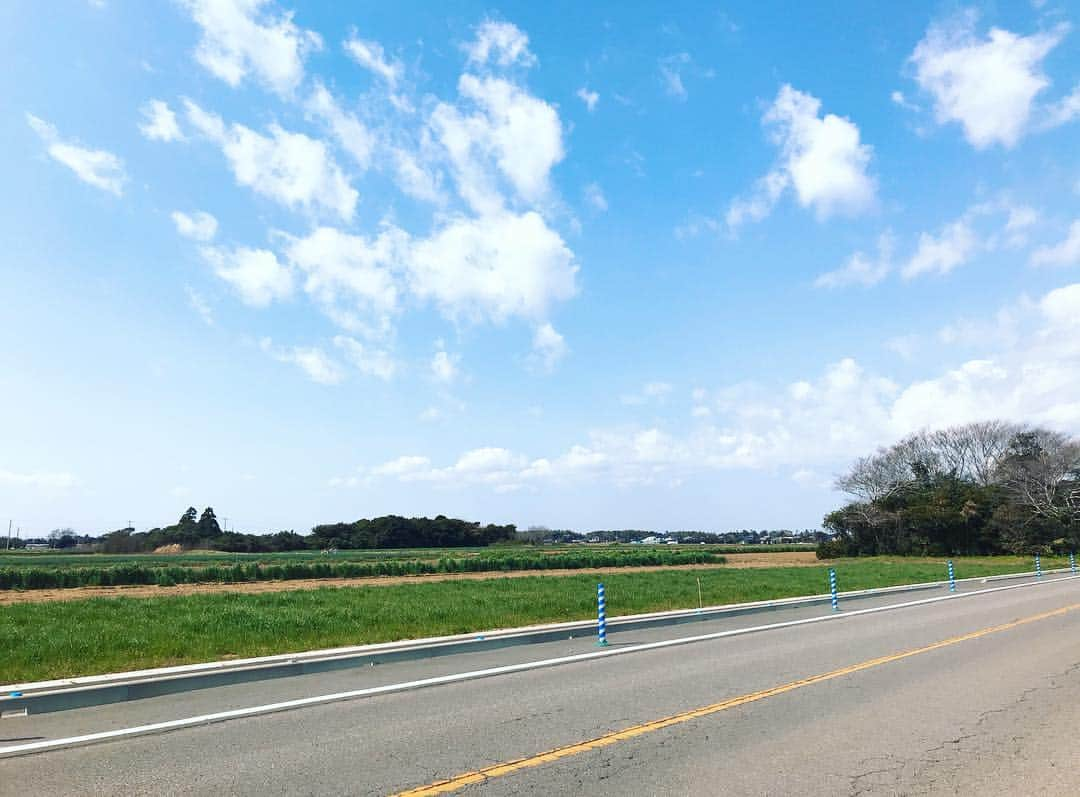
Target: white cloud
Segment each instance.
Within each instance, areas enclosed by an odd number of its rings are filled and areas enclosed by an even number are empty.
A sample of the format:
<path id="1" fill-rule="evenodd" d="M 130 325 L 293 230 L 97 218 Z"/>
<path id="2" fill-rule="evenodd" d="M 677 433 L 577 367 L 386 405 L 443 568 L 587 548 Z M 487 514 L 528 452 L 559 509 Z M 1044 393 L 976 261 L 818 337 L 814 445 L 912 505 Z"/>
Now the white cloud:
<path id="1" fill-rule="evenodd" d="M 1030 254 L 1029 263 L 1034 266 L 1061 266 L 1080 265 L 1080 218 L 1071 224 L 1066 239 L 1055 245 L 1041 246 Z"/>
<path id="2" fill-rule="evenodd" d="M 0 485 L 22 488 L 31 488 L 45 490 L 68 490 L 78 485 L 81 481 L 74 475 L 67 472 L 18 472 L 0 469 Z"/>
<path id="3" fill-rule="evenodd" d="M 470 64 L 482 66 L 488 64 L 492 64 L 504 67 L 515 65 L 530 67 L 536 63 L 536 58 L 528 49 L 529 37 L 512 23 L 487 20 L 477 28 L 475 39 L 464 46 Z"/>
<path id="4" fill-rule="evenodd" d="M 345 220 L 351 219 L 358 196 L 333 159 L 325 143 L 302 134 L 286 131 L 275 123 L 268 127 L 270 136 L 264 136 L 240 124 L 226 125 L 219 116 L 207 112 L 189 100 L 185 100 L 188 118 L 199 131 L 220 146 L 229 163 L 237 182 L 290 208 L 321 209 L 332 211 Z"/>
<path id="5" fill-rule="evenodd" d="M 391 90 L 395 89 L 403 73 L 403 67 L 399 60 L 387 58 L 382 45 L 374 41 L 364 40 L 354 36 L 345 42 L 345 50 L 355 62 L 372 72 L 384 81 Z"/>
<path id="6" fill-rule="evenodd" d="M 436 381 L 445 384 L 451 384 L 459 375 L 459 364 L 460 357 L 456 355 L 452 355 L 440 348 L 433 357 L 430 364 L 430 368 L 432 376 Z"/>
<path id="7" fill-rule="evenodd" d="M 291 296 L 293 289 L 293 280 L 291 271 L 279 262 L 274 253 L 268 250 L 239 247 L 232 249 L 221 247 L 204 246 L 201 250 L 203 257 L 212 267 L 216 275 L 231 285 L 246 304 L 262 308 L 277 300 L 282 300 Z"/>
<path id="8" fill-rule="evenodd" d="M 452 220 L 428 238 L 416 241 L 411 248 L 408 265 L 411 290 L 419 297 L 433 300 L 451 318 L 491 319 L 498 322 L 513 316 L 536 319 L 544 317 L 552 302 L 571 298 L 576 292 L 576 267 L 573 254 L 556 232 L 550 229 L 538 213 L 531 211 L 519 215 L 504 213 L 479 219 L 459 218 Z"/>
<path id="9" fill-rule="evenodd" d="M 262 338 L 260 342 L 260 348 L 276 360 L 280 362 L 296 365 L 314 382 L 325 385 L 337 385 L 344 379 L 344 371 L 340 364 L 329 357 L 319 347 L 304 347 L 300 346 L 284 347 L 275 346 L 270 338 Z"/>
<path id="10" fill-rule="evenodd" d="M 303 238 L 286 237 L 285 255 L 289 262 L 306 275 L 304 290 L 338 319 L 343 319 L 343 313 L 357 312 L 365 318 L 375 316 L 377 323 L 397 309 L 402 288 L 396 275 L 408 243 L 408 235 L 390 226 L 373 238 L 352 235 L 329 227 L 319 227 Z"/>
<path id="11" fill-rule="evenodd" d="M 416 199 L 442 205 L 446 201 L 441 185 L 441 175 L 425 163 L 414 153 L 399 147 L 391 149 L 396 184 L 406 194 Z"/>
<path id="12" fill-rule="evenodd" d="M 667 94 L 680 100 L 686 100 L 688 95 L 683 82 L 681 71 L 692 59 L 685 51 L 658 59 L 659 68 L 664 89 Z"/>
<path id="13" fill-rule="evenodd" d="M 213 326 L 214 322 L 211 309 L 204 297 L 190 286 L 186 286 L 185 290 L 188 297 L 189 304 L 208 326 Z"/>
<path id="14" fill-rule="evenodd" d="M 879 236 L 877 247 L 877 257 L 872 259 L 860 251 L 853 253 L 841 268 L 821 274 L 815 281 L 815 286 L 822 288 L 836 288 L 851 285 L 870 287 L 879 283 L 888 275 L 892 268 L 892 258 L 895 242 L 894 237 L 889 231 Z"/>
<path id="15" fill-rule="evenodd" d="M 582 87 L 577 90 L 576 95 L 586 106 L 587 109 L 590 113 L 594 111 L 600 99 L 600 95 L 595 91 L 591 91 L 585 87 Z"/>
<path id="16" fill-rule="evenodd" d="M 586 185 L 583 190 L 583 198 L 593 209 L 603 212 L 608 210 L 608 203 L 602 190 L 598 184 L 594 182 Z"/>
<path id="17" fill-rule="evenodd" d="M 202 31 L 202 37 L 195 52 L 196 60 L 211 73 L 235 88 L 251 73 L 262 83 L 279 94 L 288 95 L 300 84 L 304 76 L 304 60 L 309 53 L 321 48 L 322 42 L 317 33 L 296 27 L 289 12 L 270 12 L 274 4 L 268 0 L 180 0 Z"/>
<path id="18" fill-rule="evenodd" d="M 89 149 L 61 138 L 55 126 L 31 114 L 26 114 L 28 124 L 46 145 L 49 156 L 70 169 L 83 181 L 95 187 L 118 196 L 123 194 L 123 186 L 127 179 L 122 160 L 112 153 L 102 150 Z"/>
<path id="19" fill-rule="evenodd" d="M 1063 39 L 1068 29 L 1065 25 L 1025 37 L 1000 28 L 991 28 L 985 39 L 976 35 L 977 12 L 969 10 L 930 27 L 909 58 L 916 68 L 915 77 L 921 88 L 933 96 L 935 115 L 940 125 L 955 121 L 963 127 L 965 138 L 976 148 L 983 149 L 997 144 L 1013 147 L 1028 130 L 1036 97 L 1051 84 L 1043 70 L 1043 60 Z M 1061 122 L 1072 118 L 1067 105 L 1063 105 Z"/>
<path id="20" fill-rule="evenodd" d="M 353 338 L 339 335 L 333 338 L 334 345 L 341 349 L 346 359 L 364 375 L 376 377 L 385 381 L 391 380 L 397 372 L 398 366 L 389 351 L 358 341 Z"/>
<path id="21" fill-rule="evenodd" d="M 1057 102 L 1050 105 L 1045 109 L 1041 120 L 1037 123 L 1040 130 L 1050 129 L 1067 123 L 1080 116 L 1080 84 L 1071 93 Z"/>
<path id="22" fill-rule="evenodd" d="M 215 237 L 218 227 L 217 219 L 207 212 L 197 211 L 189 215 L 180 211 L 175 211 L 170 215 L 179 234 L 190 239 L 202 242 L 208 242 Z"/>
<path id="23" fill-rule="evenodd" d="M 513 83 L 501 78 L 463 74 L 458 85 L 461 98 L 476 109 L 476 113 L 465 113 L 458 107 L 440 102 L 431 114 L 430 124 L 436 138 L 445 148 L 460 195 L 477 212 L 483 214 L 498 212 L 505 206 L 495 175 L 502 175 L 520 200 L 532 204 L 545 200 L 550 192 L 549 172 L 564 156 L 560 118 L 554 107 L 528 93 Z"/>
<path id="24" fill-rule="evenodd" d="M 496 490 L 523 489 L 542 483 L 604 479 L 620 486 L 649 483 L 717 469 L 792 467 L 795 480 L 812 485 L 819 473 L 845 466 L 850 460 L 922 428 L 936 428 L 994 418 L 1044 424 L 1077 434 L 1080 426 L 1080 283 L 1055 289 L 1024 308 L 1024 332 L 995 351 L 905 384 L 871 372 L 849 357 L 830 364 L 816 377 L 791 382 L 786 390 L 747 382 L 715 390 L 711 409 L 691 431 L 679 436 L 658 427 L 600 429 L 590 434 L 588 442 L 571 446 L 564 454 L 532 459 L 504 448 L 488 447 L 465 452 L 453 465 L 437 469 L 424 457 L 407 470 L 411 480 L 425 480 L 447 487 L 478 483 Z M 693 397 L 705 401 L 705 393 Z"/>
<path id="25" fill-rule="evenodd" d="M 729 228 L 734 229 L 746 221 L 758 221 L 767 216 L 788 187 L 792 187 L 800 206 L 813 209 L 820 221 L 834 215 L 857 215 L 872 208 L 876 201 L 876 180 L 867 173 L 873 149 L 862 142 L 859 129 L 851 120 L 831 114 L 821 115 L 821 100 L 785 84 L 762 118 L 781 154 L 775 168 L 758 181 L 750 197 L 734 200 L 726 216 Z"/>
<path id="26" fill-rule="evenodd" d="M 378 476 L 394 476 L 408 482 L 412 476 L 430 471 L 431 461 L 426 457 L 404 455 L 372 469 L 372 474 Z"/>
<path id="27" fill-rule="evenodd" d="M 306 105 L 309 112 L 323 120 L 328 126 L 341 147 L 347 152 L 362 169 L 366 169 L 370 164 L 376 144 L 376 137 L 361 120 L 354 115 L 341 109 L 337 102 L 327 89 L 320 82 L 315 88 Z"/>
<path id="28" fill-rule="evenodd" d="M 144 120 L 139 126 L 140 131 L 146 139 L 166 142 L 179 141 L 185 139 L 180 128 L 175 113 L 171 110 L 166 102 L 154 99 L 150 101 L 143 106 L 141 110 Z"/>
<path id="29" fill-rule="evenodd" d="M 746 222 L 759 222 L 770 214 L 790 183 L 788 175 L 782 171 L 772 171 L 757 180 L 749 196 L 735 199 L 730 205 L 725 217 L 725 222 L 730 230 L 734 231 Z M 717 226 L 709 219 L 702 219 L 683 229 L 682 236 L 696 234 L 702 226 L 713 230 Z"/>
<path id="30" fill-rule="evenodd" d="M 979 247 L 979 241 L 969 222 L 968 218 L 964 217 L 945 226 L 937 236 L 925 232 L 920 235 L 917 250 L 901 271 L 903 278 L 909 279 L 925 273 L 947 274 L 959 266 L 967 262 Z"/>
<path id="31" fill-rule="evenodd" d="M 532 361 L 544 371 L 551 372 L 567 353 L 568 347 L 563 336 L 549 323 L 545 322 L 536 328 L 532 343 Z"/>

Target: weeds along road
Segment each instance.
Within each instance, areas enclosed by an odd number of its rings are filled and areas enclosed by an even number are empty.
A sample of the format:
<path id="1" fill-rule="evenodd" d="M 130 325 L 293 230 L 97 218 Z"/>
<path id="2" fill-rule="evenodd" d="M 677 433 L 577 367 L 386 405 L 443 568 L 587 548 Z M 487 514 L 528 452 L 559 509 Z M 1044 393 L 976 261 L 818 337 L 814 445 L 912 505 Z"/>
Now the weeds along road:
<path id="1" fill-rule="evenodd" d="M 1076 704 L 1080 699 L 1080 581 L 1069 580 L 907 608 L 359 700 L 348 701 L 148 736 L 0 761 L 0 794 L 387 794 L 452 780 L 442 788 L 485 794 L 1074 794 L 1080 792 L 1080 766 L 1072 759 Z M 546 644 L 445 660 L 337 673 L 318 682 L 265 682 L 181 695 L 174 704 L 143 701 L 0 723 L 0 746 L 21 738 L 132 724 L 154 709 L 180 717 L 258 697 L 264 702 L 370 683 L 372 678 L 406 680 L 422 668 L 438 666 L 449 672 L 552 655 Z M 650 632 L 669 638 L 713 631 L 711 622 Z M 738 617 L 742 625 L 786 619 L 786 612 L 752 620 Z M 824 610 L 815 607 L 790 613 L 808 617 Z M 643 641 L 612 637 L 615 644 Z"/>

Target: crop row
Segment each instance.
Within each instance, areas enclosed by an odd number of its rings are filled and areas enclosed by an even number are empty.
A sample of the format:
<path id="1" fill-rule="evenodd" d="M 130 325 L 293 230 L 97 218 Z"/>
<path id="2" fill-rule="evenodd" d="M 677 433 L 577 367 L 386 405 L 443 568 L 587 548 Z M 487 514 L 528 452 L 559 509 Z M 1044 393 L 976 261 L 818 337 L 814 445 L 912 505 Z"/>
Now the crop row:
<path id="1" fill-rule="evenodd" d="M 184 583 L 229 583 L 276 580 L 320 579 L 413 575 L 464 572 L 509 571 L 699 564 L 722 564 L 726 558 L 706 552 L 657 551 L 637 552 L 589 552 L 539 556 L 512 556 L 457 558 L 444 557 L 434 561 L 410 560 L 359 562 L 285 562 L 280 564 L 240 563 L 229 565 L 198 567 L 149 567 L 138 564 L 124 564 L 107 567 L 63 568 L 0 568 L 0 589 L 35 589 L 157 584 L 164 587 Z"/>

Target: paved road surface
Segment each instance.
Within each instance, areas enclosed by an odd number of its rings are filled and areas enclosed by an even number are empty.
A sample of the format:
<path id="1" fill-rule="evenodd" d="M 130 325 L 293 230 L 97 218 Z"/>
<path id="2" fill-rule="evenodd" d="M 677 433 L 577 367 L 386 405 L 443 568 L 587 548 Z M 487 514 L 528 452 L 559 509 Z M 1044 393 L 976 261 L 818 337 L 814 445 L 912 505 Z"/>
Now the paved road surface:
<path id="1" fill-rule="evenodd" d="M 0 762 L 0 794 L 387 794 L 629 729 L 637 729 L 598 749 L 573 748 L 563 757 L 494 775 L 461 791 L 465 794 L 1080 794 L 1080 765 L 1073 751 L 1080 695 L 1080 581 L 1068 581 L 904 609 L 368 699 L 364 699 Z M 60 734 L 66 726 L 93 730 L 157 712 L 173 712 L 172 718 L 228 707 L 229 701 L 245 704 L 338 690 L 347 678 L 353 688 L 365 678 L 405 680 L 417 670 L 437 666 L 450 671 L 551 655 L 544 645 L 393 667 L 394 672 L 345 672 L 301 684 L 297 678 L 191 694 L 171 704 L 148 701 L 2 723 L 0 737 Z M 716 704 L 827 673 L 829 678 L 725 708 Z M 1026 622 L 894 660 L 876 660 L 1019 620 Z M 638 728 L 643 723 L 705 707 L 712 712 L 659 729 Z M 714 629 L 705 623 L 638 635 L 686 635 Z"/>

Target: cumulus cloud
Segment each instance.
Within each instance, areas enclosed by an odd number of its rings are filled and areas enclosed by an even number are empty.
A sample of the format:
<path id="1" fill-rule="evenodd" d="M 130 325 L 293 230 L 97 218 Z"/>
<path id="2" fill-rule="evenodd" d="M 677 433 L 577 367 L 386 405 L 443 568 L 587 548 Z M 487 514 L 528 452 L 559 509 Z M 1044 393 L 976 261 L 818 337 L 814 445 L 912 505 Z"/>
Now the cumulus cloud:
<path id="1" fill-rule="evenodd" d="M 72 141 L 63 139 L 55 126 L 38 117 L 28 113 L 26 118 L 29 125 L 47 147 L 46 151 L 50 157 L 68 168 L 83 181 L 95 187 L 118 196 L 122 196 L 124 184 L 127 180 L 122 160 L 110 152 L 86 148 Z"/>
<path id="2" fill-rule="evenodd" d="M 293 279 L 291 271 L 279 261 L 274 253 L 268 250 L 243 247 L 232 248 L 204 246 L 201 251 L 203 257 L 213 269 L 216 275 L 234 288 L 244 303 L 257 307 L 264 307 L 277 300 L 287 299 L 293 293 Z"/>
<path id="3" fill-rule="evenodd" d="M 977 13 L 970 10 L 931 25 L 911 56 L 917 82 L 933 99 L 935 116 L 939 124 L 958 123 L 963 129 L 965 138 L 975 148 L 984 149 L 994 145 L 1013 147 L 1030 128 L 1037 97 L 1051 84 L 1043 69 L 1043 60 L 1062 40 L 1068 31 L 1067 25 L 1026 36 L 994 27 L 983 38 L 976 33 Z M 1080 109 L 1080 97 L 1076 108 L 1068 97 L 1058 107 L 1052 123 L 1060 124 L 1072 118 Z M 1044 124 L 1051 119 L 1044 115 Z"/>
<path id="4" fill-rule="evenodd" d="M 445 149 L 460 194 L 475 212 L 483 214 L 498 212 L 504 207 L 505 200 L 500 189 L 500 176 L 521 201 L 534 204 L 544 200 L 550 192 L 549 176 L 551 170 L 564 156 L 561 122 L 555 108 L 504 78 L 463 74 L 458 83 L 459 94 L 469 110 L 446 103 L 438 103 L 431 116 L 430 124 L 436 138 Z"/>
<path id="5" fill-rule="evenodd" d="M 288 261 L 305 275 L 304 290 L 340 321 L 349 313 L 357 314 L 360 320 L 375 318 L 377 322 L 397 310 L 401 291 L 400 278 L 396 275 L 408 244 L 408 236 L 398 228 L 388 227 L 375 237 L 358 236 L 327 227 L 318 227 L 305 237 L 286 237 L 285 254 Z"/>
<path id="6" fill-rule="evenodd" d="M 501 321 L 513 316 L 536 319 L 543 318 L 552 302 L 568 299 L 576 293 L 577 266 L 572 253 L 557 233 L 549 227 L 538 213 L 530 211 L 522 214 L 503 213 L 479 219 L 460 217 L 449 222 L 430 237 L 414 242 L 409 254 L 408 277 L 412 291 L 420 298 L 433 300 L 450 318 Z"/>
<path id="7" fill-rule="evenodd" d="M 561 361 L 568 351 L 568 347 L 563 336 L 549 323 L 545 322 L 536 328 L 532 343 L 532 362 L 542 370 L 550 372 Z"/>
<path id="8" fill-rule="evenodd" d="M 903 278 L 908 279 L 927 273 L 947 274 L 959 266 L 967 262 L 978 249 L 979 241 L 968 219 L 962 218 L 947 225 L 936 235 L 921 232 L 916 252 L 901 270 Z"/>
<path id="9" fill-rule="evenodd" d="M 366 169 L 370 164 L 376 145 L 376 137 L 356 115 L 342 109 L 331 93 L 319 82 L 313 91 L 306 105 L 308 112 L 322 120 L 330 129 L 341 148 L 350 155 L 361 169 Z"/>
<path id="10" fill-rule="evenodd" d="M 873 148 L 861 142 L 860 129 L 850 120 L 830 113 L 821 115 L 821 100 L 784 84 L 762 118 L 772 141 L 779 150 L 779 159 L 774 168 L 756 183 L 750 196 L 736 199 L 729 208 L 726 219 L 729 229 L 734 230 L 747 221 L 759 221 L 768 215 L 787 189 L 792 188 L 799 204 L 814 211 L 820 221 L 835 215 L 856 215 L 872 208 L 876 201 L 876 181 L 868 172 Z"/>
<path id="11" fill-rule="evenodd" d="M 260 348 L 276 360 L 280 362 L 296 365 L 314 382 L 325 385 L 337 385 L 345 378 L 344 370 L 340 364 L 331 358 L 320 347 L 288 346 L 276 346 L 270 338 L 262 338 L 260 342 Z"/>
<path id="12" fill-rule="evenodd" d="M 529 37 L 513 23 L 487 20 L 477 28 L 475 40 L 463 46 L 470 64 L 481 66 L 489 64 L 504 67 L 515 65 L 529 67 L 536 63 L 536 58 L 529 49 Z"/>
<path id="13" fill-rule="evenodd" d="M 1029 263 L 1034 266 L 1063 266 L 1080 265 L 1080 218 L 1070 225 L 1066 238 L 1058 244 L 1039 247 L 1030 254 Z"/>
<path id="14" fill-rule="evenodd" d="M 144 119 L 138 128 L 144 137 L 150 140 L 168 142 L 184 140 L 184 136 L 180 128 L 175 114 L 166 102 L 157 99 L 149 101 L 140 109 Z"/>
<path id="15" fill-rule="evenodd" d="M 179 211 L 174 211 L 171 216 L 178 233 L 185 237 L 201 242 L 209 242 L 215 237 L 218 227 L 217 219 L 207 212 L 199 211 L 189 214 Z"/>
<path id="16" fill-rule="evenodd" d="M 536 212 L 501 214 L 480 219 L 455 217 L 427 237 L 415 237 L 389 224 L 375 237 L 357 236 L 322 226 L 303 238 L 286 237 L 285 254 L 288 262 L 306 275 L 303 289 L 324 307 L 337 322 L 360 329 L 363 319 L 375 319 L 377 326 L 384 326 L 406 293 L 433 303 L 451 320 L 502 322 L 513 317 L 534 320 L 543 318 L 552 304 L 575 295 L 577 264 L 560 236 Z"/>
<path id="17" fill-rule="evenodd" d="M 889 231 L 879 236 L 876 257 L 870 257 L 860 251 L 853 253 L 841 268 L 821 274 L 815 281 L 815 286 L 822 288 L 835 288 L 853 285 L 868 287 L 878 284 L 889 274 L 892 268 L 892 258 L 895 245 L 895 238 Z"/>
<path id="18" fill-rule="evenodd" d="M 440 347 L 433 357 L 430 364 L 430 370 L 433 378 L 438 382 L 444 384 L 451 384 L 459 375 L 460 371 L 458 363 L 460 359 L 459 356 L 450 354 Z"/>
<path id="19" fill-rule="evenodd" d="M 238 183 L 291 208 L 331 211 L 346 221 L 352 217 L 358 194 L 350 185 L 324 142 L 299 133 L 286 131 L 275 123 L 268 127 L 268 137 L 239 124 L 226 125 L 219 116 L 205 111 L 190 100 L 185 100 L 188 119 L 202 134 L 220 146 Z"/>
<path id="20" fill-rule="evenodd" d="M 321 48 L 323 42 L 317 33 L 299 28 L 293 21 L 291 13 L 277 11 L 272 0 L 180 0 L 203 33 L 194 55 L 196 60 L 212 74 L 233 87 L 239 86 L 251 74 L 262 84 L 281 95 L 290 95 L 304 78 L 304 60 L 308 54 Z"/>

